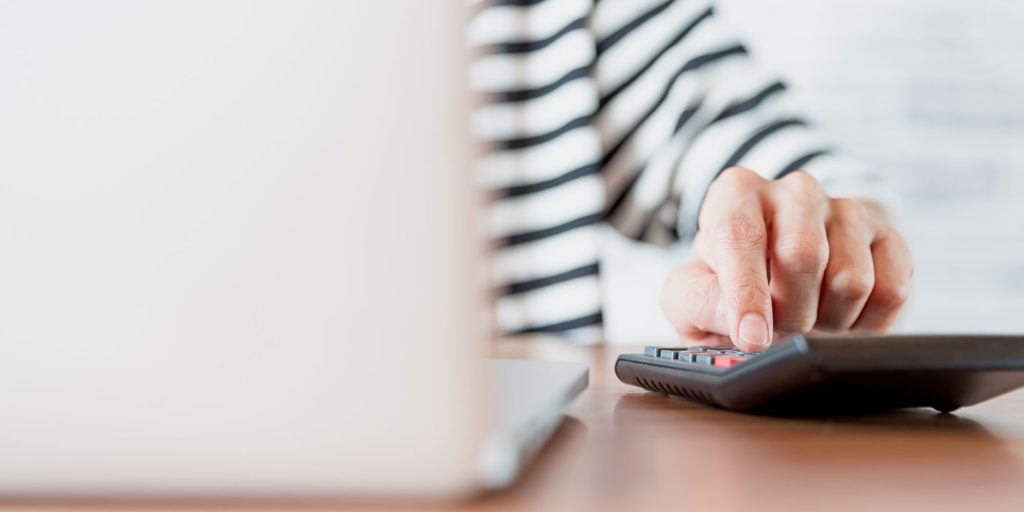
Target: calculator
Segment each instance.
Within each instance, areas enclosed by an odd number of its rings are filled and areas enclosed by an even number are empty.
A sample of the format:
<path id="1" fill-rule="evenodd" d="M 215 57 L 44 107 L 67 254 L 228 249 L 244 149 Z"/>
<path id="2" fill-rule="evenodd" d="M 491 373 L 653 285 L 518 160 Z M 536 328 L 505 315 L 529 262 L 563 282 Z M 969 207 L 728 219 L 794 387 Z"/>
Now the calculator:
<path id="1" fill-rule="evenodd" d="M 728 410 L 758 413 L 809 414 L 859 413 L 911 407 L 930 407 L 942 412 L 950 412 L 960 407 L 973 405 L 1024 386 L 1024 336 L 997 335 L 896 335 L 892 336 L 792 336 L 759 353 L 744 352 L 732 347 L 645 347 L 643 354 L 622 354 L 616 360 L 615 373 L 623 383 Z"/>

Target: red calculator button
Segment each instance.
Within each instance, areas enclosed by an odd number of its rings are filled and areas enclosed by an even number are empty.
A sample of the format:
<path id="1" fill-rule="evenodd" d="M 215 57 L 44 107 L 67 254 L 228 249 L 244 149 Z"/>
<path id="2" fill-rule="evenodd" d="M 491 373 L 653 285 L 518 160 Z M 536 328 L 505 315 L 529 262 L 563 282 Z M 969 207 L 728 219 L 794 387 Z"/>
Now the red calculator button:
<path id="1" fill-rule="evenodd" d="M 741 357 L 723 356 L 718 356 L 714 358 L 714 366 L 719 367 L 727 368 L 746 359 Z"/>

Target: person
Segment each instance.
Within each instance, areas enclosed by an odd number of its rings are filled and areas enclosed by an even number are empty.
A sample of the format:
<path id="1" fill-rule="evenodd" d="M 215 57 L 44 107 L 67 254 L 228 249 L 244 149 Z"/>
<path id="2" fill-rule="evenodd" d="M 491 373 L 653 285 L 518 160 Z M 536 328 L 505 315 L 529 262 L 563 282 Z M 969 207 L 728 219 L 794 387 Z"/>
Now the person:
<path id="1" fill-rule="evenodd" d="M 480 180 L 492 195 L 486 226 L 496 245 L 491 275 L 498 289 L 496 321 L 503 334 L 557 333 L 585 341 L 599 340 L 603 313 L 601 301 L 601 225 L 608 225 L 629 238 L 662 246 L 692 242 L 692 258 L 668 275 L 659 300 L 664 314 L 684 342 L 715 345 L 733 344 L 746 351 L 764 350 L 783 333 L 887 331 L 906 301 L 913 270 L 909 248 L 888 217 L 894 199 L 880 177 L 831 148 L 795 106 L 784 82 L 754 64 L 747 49 L 715 16 L 714 5 L 696 0 L 484 0 L 474 4 L 466 38 L 475 51 L 468 80 L 483 99 L 473 115 L 473 131 L 491 145 L 479 164 Z"/>

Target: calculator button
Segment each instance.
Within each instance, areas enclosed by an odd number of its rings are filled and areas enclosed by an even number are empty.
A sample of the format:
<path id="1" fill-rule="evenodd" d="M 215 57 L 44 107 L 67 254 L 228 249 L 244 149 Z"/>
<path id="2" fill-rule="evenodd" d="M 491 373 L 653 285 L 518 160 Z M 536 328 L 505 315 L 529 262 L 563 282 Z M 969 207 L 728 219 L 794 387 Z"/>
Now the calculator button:
<path id="1" fill-rule="evenodd" d="M 690 363 L 694 363 L 698 354 L 692 352 L 689 351 L 685 352 L 677 352 L 677 360 L 684 362 Z"/>
<path id="2" fill-rule="evenodd" d="M 672 360 L 676 359 L 677 353 L 683 349 L 660 349 L 658 352 L 658 357 L 662 359 L 667 359 Z"/>
<path id="3" fill-rule="evenodd" d="M 746 359 L 745 357 L 723 356 L 719 356 L 714 358 L 714 366 L 718 367 L 727 368 L 732 366 Z"/>
<path id="4" fill-rule="evenodd" d="M 697 354 L 694 362 L 698 364 L 705 365 L 712 365 L 715 358 L 712 354 Z"/>
<path id="5" fill-rule="evenodd" d="M 653 357 L 657 357 L 659 348 L 655 346 L 646 346 L 644 349 L 644 355 L 646 356 Z"/>
<path id="6" fill-rule="evenodd" d="M 688 351 L 697 352 L 703 352 L 706 348 L 707 347 L 699 346 L 692 346 L 687 348 Z"/>

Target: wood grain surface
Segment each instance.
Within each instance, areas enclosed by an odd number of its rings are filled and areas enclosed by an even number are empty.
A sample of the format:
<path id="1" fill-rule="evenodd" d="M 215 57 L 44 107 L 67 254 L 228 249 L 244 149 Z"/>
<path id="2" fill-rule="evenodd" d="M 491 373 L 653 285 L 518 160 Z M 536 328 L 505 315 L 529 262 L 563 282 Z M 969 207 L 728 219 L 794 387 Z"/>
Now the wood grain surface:
<path id="1" fill-rule="evenodd" d="M 511 489 L 460 503 L 15 503 L 0 505 L 0 510 L 113 510 L 134 511 L 249 510 L 272 511 L 297 510 L 723 510 L 780 511 L 829 510 L 1024 510 L 1024 392 L 1018 391 L 947 416 L 923 408 L 869 416 L 800 419 L 760 417 L 727 412 L 644 391 L 618 382 L 611 369 L 615 358 L 625 347 L 578 347 L 542 340 L 527 342 L 502 342 L 496 352 L 503 357 L 583 361 L 591 364 L 590 387 L 566 409 L 566 420 L 541 455 Z"/>

